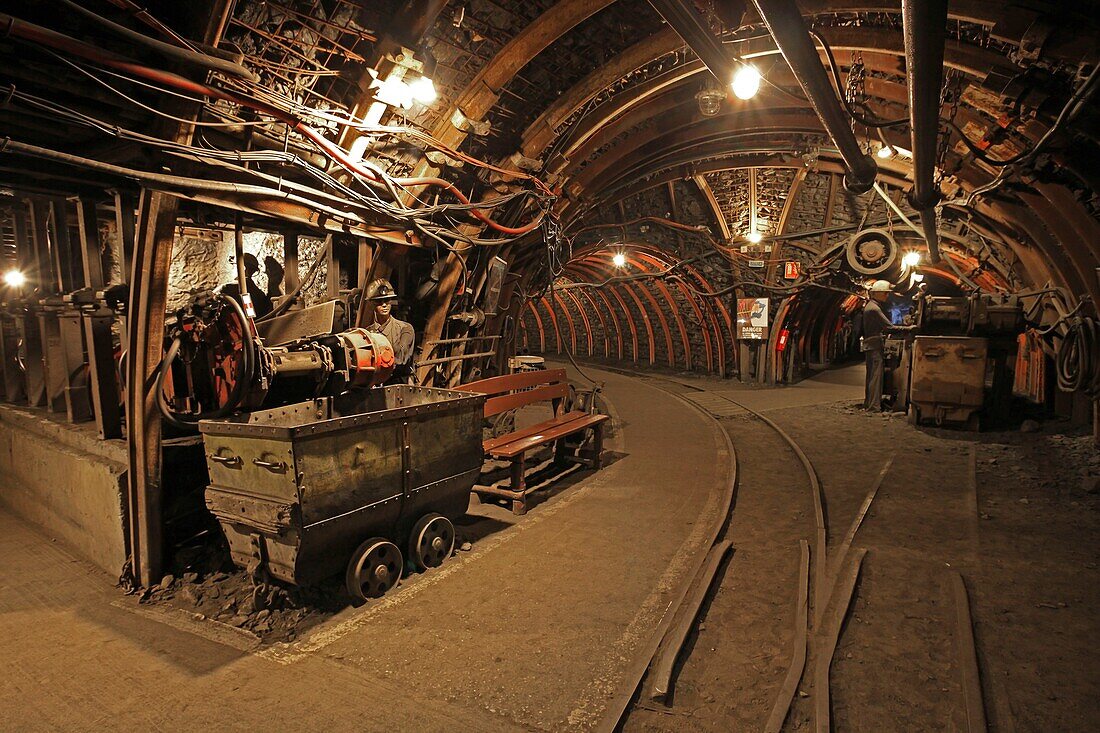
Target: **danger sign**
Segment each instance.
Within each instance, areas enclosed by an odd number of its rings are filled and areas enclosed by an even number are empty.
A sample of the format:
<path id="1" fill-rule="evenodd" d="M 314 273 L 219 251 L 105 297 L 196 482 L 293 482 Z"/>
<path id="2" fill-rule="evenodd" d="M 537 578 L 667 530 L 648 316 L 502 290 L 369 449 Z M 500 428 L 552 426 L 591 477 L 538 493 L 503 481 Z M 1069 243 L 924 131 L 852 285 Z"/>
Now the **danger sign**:
<path id="1" fill-rule="evenodd" d="M 748 340 L 765 340 L 768 335 L 768 306 L 769 302 L 767 298 L 740 298 L 737 302 L 736 338 Z"/>
<path id="2" fill-rule="evenodd" d="M 784 278 L 790 280 L 799 279 L 801 272 L 801 267 L 799 261 L 788 261 L 784 263 Z"/>

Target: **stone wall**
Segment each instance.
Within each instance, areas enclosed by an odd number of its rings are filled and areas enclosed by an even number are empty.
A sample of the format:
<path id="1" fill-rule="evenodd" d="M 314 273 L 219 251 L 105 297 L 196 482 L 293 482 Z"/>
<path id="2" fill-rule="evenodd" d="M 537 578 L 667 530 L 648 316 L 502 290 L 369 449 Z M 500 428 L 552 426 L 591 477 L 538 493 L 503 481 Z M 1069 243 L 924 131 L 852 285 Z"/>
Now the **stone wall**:
<path id="1" fill-rule="evenodd" d="M 0 504 L 36 525 L 50 538 L 62 541 L 79 555 L 114 577 L 120 574 L 127 555 L 126 526 L 126 443 L 120 440 L 100 441 L 90 423 L 74 426 L 54 421 L 41 411 L 0 404 Z"/>

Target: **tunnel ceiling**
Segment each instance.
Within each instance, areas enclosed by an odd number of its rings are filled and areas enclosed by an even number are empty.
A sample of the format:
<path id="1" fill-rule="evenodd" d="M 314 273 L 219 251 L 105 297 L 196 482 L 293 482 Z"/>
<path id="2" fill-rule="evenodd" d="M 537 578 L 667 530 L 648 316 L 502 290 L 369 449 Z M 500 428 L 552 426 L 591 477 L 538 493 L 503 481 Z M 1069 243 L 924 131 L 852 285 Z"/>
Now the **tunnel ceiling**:
<path id="1" fill-rule="evenodd" d="M 382 117 L 384 125 L 427 132 L 443 144 L 433 150 L 408 133 L 376 134 L 364 157 L 393 175 L 441 176 L 475 199 L 516 192 L 537 176 L 557 198 L 550 205 L 570 254 L 548 264 L 543 226 L 501 249 L 533 295 L 552 273 L 577 283 L 611 277 L 608 243 L 634 246 L 633 270 L 656 273 L 696 256 L 684 280 L 649 279 L 617 294 L 627 311 L 661 306 L 634 324 L 649 323 L 663 348 L 691 352 L 682 317 L 709 324 L 699 353 L 715 356 L 730 326 L 713 301 L 691 290 L 720 291 L 743 279 L 766 283 L 779 259 L 798 259 L 808 264 L 855 228 L 891 216 L 879 196 L 845 191 L 842 159 L 752 4 L 698 0 L 679 3 L 721 42 L 726 53 L 756 65 L 765 80 L 755 98 L 744 102 L 729 95 L 715 116 L 702 116 L 696 95 L 714 80 L 698 56 L 646 1 L 618 0 L 397 2 L 334 0 L 238 1 L 228 19 L 221 48 L 239 53 L 264 84 L 295 103 L 294 112 L 346 151 L 357 135 L 338 120 L 368 112 L 369 69 L 408 45 L 436 81 L 437 101 Z M 980 159 L 1007 160 L 1036 146 L 1095 68 L 1098 52 L 1095 4 L 969 0 L 949 3 L 938 169 L 945 254 L 962 272 L 992 288 L 1062 287 L 1070 297 L 1100 299 L 1100 210 L 1096 99 L 1084 104 L 1073 125 L 1056 130 L 1042 154 L 1009 171 L 997 188 L 970 198 L 1003 170 Z M 900 1 L 802 0 L 803 19 L 831 45 L 848 98 L 879 118 L 906 118 L 909 109 Z M 222 163 L 169 153 L 58 117 L 41 103 L 10 95 L 0 114 L 5 136 L 109 163 L 207 177 L 220 166 L 226 178 L 245 180 Z M 154 119 L 76 64 L 9 38 L 0 42 L 5 55 L 22 54 L 23 63 L 6 68 L 0 83 L 130 129 L 150 129 Z M 234 149 L 282 149 L 317 162 L 319 149 L 278 125 L 251 125 L 248 110 L 226 101 L 207 104 L 207 119 L 243 125 L 199 130 L 196 145 Z M 106 169 L 79 176 L 63 165 L 8 157 L 0 180 L 24 191 L 108 189 L 120 178 Z M 911 213 L 905 194 L 912 185 L 909 123 L 878 131 L 853 122 L 853 131 L 869 153 L 889 144 L 898 153 L 877 160 L 879 180 L 898 207 Z M 74 14 L 59 16 L 43 3 L 20 11 L 26 20 L 108 47 L 119 41 Z M 151 2 L 148 11 L 171 27 L 198 31 L 211 21 L 191 15 L 186 4 Z M 427 244 L 404 225 L 382 217 L 352 230 L 415 246 Z M 774 240 L 763 273 L 747 272 L 740 247 L 752 230 Z M 529 200 L 497 213 L 515 223 L 529 221 L 539 205 Z M 277 223 L 291 207 L 251 203 L 246 210 Z M 113 1 L 95 9 L 135 28 L 141 22 Z M 574 287 L 565 300 L 579 315 L 591 294 Z M 620 340 L 607 308 L 600 305 L 608 340 Z"/>

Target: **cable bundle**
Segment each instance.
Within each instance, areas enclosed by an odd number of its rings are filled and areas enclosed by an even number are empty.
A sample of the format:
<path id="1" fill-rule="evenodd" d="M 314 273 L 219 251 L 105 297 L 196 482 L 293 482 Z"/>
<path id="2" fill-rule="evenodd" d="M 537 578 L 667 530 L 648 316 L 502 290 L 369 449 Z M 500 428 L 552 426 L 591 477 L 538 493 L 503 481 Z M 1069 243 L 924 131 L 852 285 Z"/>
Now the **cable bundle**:
<path id="1" fill-rule="evenodd" d="M 1080 317 L 1072 320 L 1056 351 L 1055 364 L 1058 386 L 1063 391 L 1069 392 L 1081 390 L 1093 398 L 1100 396 L 1100 324 L 1092 317 Z"/>

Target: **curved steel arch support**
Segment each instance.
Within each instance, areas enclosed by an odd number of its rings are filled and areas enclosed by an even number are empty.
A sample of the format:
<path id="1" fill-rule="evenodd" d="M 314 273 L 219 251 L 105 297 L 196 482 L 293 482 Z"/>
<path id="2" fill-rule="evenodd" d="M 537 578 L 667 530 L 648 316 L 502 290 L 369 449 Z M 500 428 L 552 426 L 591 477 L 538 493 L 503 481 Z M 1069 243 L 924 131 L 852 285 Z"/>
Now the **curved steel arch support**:
<path id="1" fill-rule="evenodd" d="M 631 355 L 633 363 L 637 364 L 639 357 L 639 342 L 637 325 L 630 310 L 615 287 L 597 289 L 602 294 L 605 290 L 610 293 L 620 308 L 627 323 L 631 336 Z M 569 264 L 572 268 L 588 273 L 589 277 L 594 281 L 603 279 L 594 265 L 590 267 L 576 262 Z"/>

